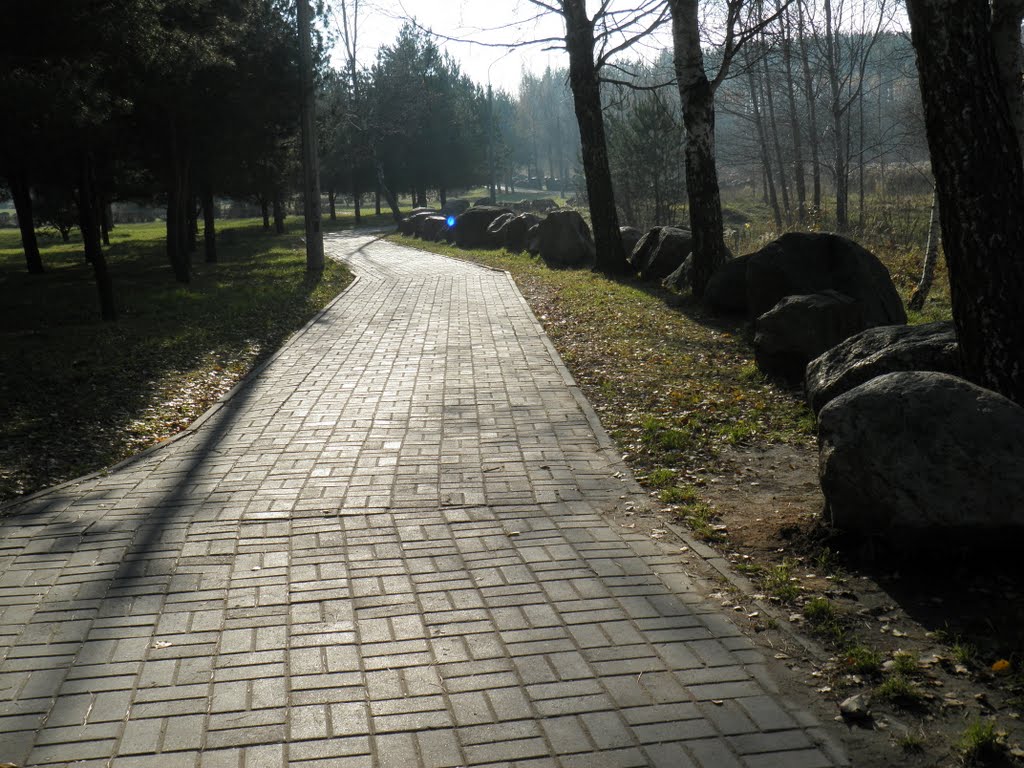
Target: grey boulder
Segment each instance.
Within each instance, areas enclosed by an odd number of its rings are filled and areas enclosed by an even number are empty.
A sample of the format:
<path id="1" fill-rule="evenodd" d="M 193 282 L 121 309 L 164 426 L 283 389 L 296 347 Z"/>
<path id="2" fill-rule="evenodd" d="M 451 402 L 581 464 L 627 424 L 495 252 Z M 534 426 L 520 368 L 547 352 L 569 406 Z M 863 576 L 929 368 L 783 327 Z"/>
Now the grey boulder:
<path id="1" fill-rule="evenodd" d="M 529 213 L 522 213 L 515 216 L 504 225 L 504 248 L 510 252 L 519 253 L 527 249 L 528 232 L 542 220 L 539 216 Z"/>
<path id="2" fill-rule="evenodd" d="M 654 281 L 661 281 L 678 269 L 692 250 L 692 237 L 690 231 L 672 227 L 654 227 L 643 236 L 630 254 L 630 265 L 639 273 L 641 280 Z"/>
<path id="3" fill-rule="evenodd" d="M 860 303 L 850 297 L 833 290 L 818 293 L 784 297 L 777 305 L 757 319 L 755 327 L 754 350 L 758 368 L 767 375 L 795 384 L 803 381 L 808 362 L 842 341 L 866 328 Z"/>
<path id="4" fill-rule="evenodd" d="M 808 404 L 816 414 L 831 400 L 861 384 L 878 376 L 899 371 L 935 371 L 958 375 L 961 371 L 958 343 L 952 322 L 938 322 L 917 326 L 880 326 L 865 330 L 845 340 L 810 362 L 806 368 L 805 385 Z"/>
<path id="5" fill-rule="evenodd" d="M 624 253 L 627 255 L 627 259 L 629 259 L 638 242 L 642 239 L 643 233 L 638 228 L 630 226 L 620 226 L 620 237 L 622 241 Z"/>
<path id="6" fill-rule="evenodd" d="M 811 294 L 829 290 L 841 292 L 859 302 L 862 308 L 866 326 L 905 324 L 908 317 L 887 269 L 874 255 L 853 241 L 839 235 L 823 233 L 787 233 L 750 256 L 746 271 L 748 311 L 751 318 L 756 318 L 769 310 L 786 296 Z"/>
<path id="7" fill-rule="evenodd" d="M 449 229 L 446 216 L 440 215 L 431 215 L 423 218 L 419 226 L 419 235 L 423 240 L 430 241 L 437 241 L 442 239 Z"/>
<path id="8" fill-rule="evenodd" d="M 535 234 L 537 250 L 540 256 L 548 266 L 554 267 L 575 268 L 588 267 L 594 264 L 596 253 L 590 229 L 579 213 L 573 210 L 558 210 L 550 213 L 539 223 Z"/>
<path id="9" fill-rule="evenodd" d="M 438 214 L 438 210 L 427 208 L 417 208 L 399 222 L 399 230 L 402 235 L 418 236 L 420 232 L 420 228 L 424 219 L 430 216 L 434 216 Z"/>
<path id="10" fill-rule="evenodd" d="M 492 247 L 493 237 L 488 233 L 488 228 L 495 219 L 504 214 L 511 213 L 508 209 L 488 206 L 476 206 L 470 208 L 457 216 L 454 228 L 455 242 L 461 248 L 483 248 Z"/>
<path id="11" fill-rule="evenodd" d="M 1001 395 L 945 373 L 916 371 L 887 374 L 874 378 L 829 402 L 819 414 L 819 474 L 826 501 L 826 516 L 836 529 L 865 536 L 971 535 L 1002 530 L 1020 533 L 1024 522 L 1024 409 Z"/>
<path id="12" fill-rule="evenodd" d="M 710 311 L 723 314 L 747 314 L 748 309 L 747 286 L 747 268 L 752 254 L 747 254 L 726 261 L 710 278 L 705 288 L 704 299 L 705 304 Z"/>

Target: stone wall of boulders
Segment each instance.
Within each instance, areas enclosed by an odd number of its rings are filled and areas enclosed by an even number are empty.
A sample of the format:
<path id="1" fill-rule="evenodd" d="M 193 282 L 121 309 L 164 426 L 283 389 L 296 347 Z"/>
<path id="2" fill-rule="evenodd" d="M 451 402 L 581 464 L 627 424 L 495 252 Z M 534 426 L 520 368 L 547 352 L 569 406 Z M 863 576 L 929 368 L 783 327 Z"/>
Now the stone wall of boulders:
<path id="1" fill-rule="evenodd" d="M 551 199 L 525 200 L 506 206 L 491 205 L 490 198 L 484 198 L 471 206 L 464 201 L 450 201 L 444 209 L 415 209 L 397 225 L 402 234 L 432 241 L 446 241 L 468 249 L 504 249 L 517 253 L 526 251 L 543 259 L 549 266 L 561 268 L 580 268 L 592 266 L 595 258 L 594 243 L 590 228 L 578 211 L 561 208 Z"/>
<path id="2" fill-rule="evenodd" d="M 726 264 L 711 280 L 706 295 L 708 306 L 745 315 L 753 326 L 755 359 L 763 372 L 786 382 L 803 385 L 809 405 L 818 417 L 819 469 L 827 522 L 844 533 L 894 542 L 939 540 L 1010 530 L 1024 533 L 1024 407 L 962 379 L 956 334 L 952 322 L 908 326 L 906 312 L 886 268 L 871 252 L 839 235 L 789 233 L 759 251 Z"/>

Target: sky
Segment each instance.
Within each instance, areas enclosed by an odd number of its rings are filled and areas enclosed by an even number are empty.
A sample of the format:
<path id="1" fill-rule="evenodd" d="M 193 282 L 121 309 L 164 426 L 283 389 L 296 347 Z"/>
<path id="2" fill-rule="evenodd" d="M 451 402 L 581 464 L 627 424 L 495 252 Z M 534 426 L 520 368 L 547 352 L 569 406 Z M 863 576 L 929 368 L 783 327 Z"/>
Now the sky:
<path id="1" fill-rule="evenodd" d="M 489 81 L 495 88 L 517 93 L 523 70 L 539 74 L 547 67 L 568 67 L 568 60 L 564 50 L 550 50 L 559 42 L 550 42 L 511 49 L 506 46 L 510 43 L 523 43 L 535 40 L 565 37 L 562 17 L 542 11 L 527 0 L 360 0 L 358 58 L 363 67 L 372 64 L 379 45 L 392 43 L 406 18 L 414 17 L 421 26 L 441 35 L 459 40 L 477 40 L 490 43 L 497 47 L 440 39 L 438 44 L 458 61 L 463 72 L 479 84 L 486 85 Z M 341 0 L 333 0 L 337 25 L 341 23 Z M 340 64 L 344 54 L 338 54 L 334 63 Z"/>

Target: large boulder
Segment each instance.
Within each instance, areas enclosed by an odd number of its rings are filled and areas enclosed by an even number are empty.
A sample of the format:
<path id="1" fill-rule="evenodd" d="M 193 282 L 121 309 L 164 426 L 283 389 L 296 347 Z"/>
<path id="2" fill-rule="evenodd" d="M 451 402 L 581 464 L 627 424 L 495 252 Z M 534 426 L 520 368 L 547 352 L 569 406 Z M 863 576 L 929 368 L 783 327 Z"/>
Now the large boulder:
<path id="1" fill-rule="evenodd" d="M 548 266 L 574 268 L 591 266 L 594 262 L 596 254 L 595 247 L 589 227 L 579 213 L 573 210 L 560 210 L 549 213 L 537 226 L 536 239 L 539 254 Z"/>
<path id="2" fill-rule="evenodd" d="M 810 362 L 806 369 L 805 383 L 808 404 L 816 414 L 830 401 L 859 385 L 878 376 L 899 371 L 934 371 L 957 375 L 961 372 L 958 343 L 952 322 L 937 322 L 918 326 L 880 326 L 865 330 L 845 340 Z"/>
<path id="3" fill-rule="evenodd" d="M 456 217 L 455 229 L 455 243 L 461 248 L 484 248 L 491 247 L 492 239 L 487 230 L 489 226 L 495 219 L 504 214 L 511 212 L 507 209 L 489 206 L 476 206 L 468 209 Z"/>
<path id="4" fill-rule="evenodd" d="M 426 217 L 439 214 L 437 210 L 429 208 L 416 208 L 400 221 L 398 226 L 401 234 L 411 236 L 418 236 L 422 222 Z"/>
<path id="5" fill-rule="evenodd" d="M 632 250 L 627 252 L 627 260 L 630 266 L 637 272 L 641 271 L 650 259 L 651 253 L 656 246 L 661 232 L 664 227 L 657 226 L 652 228 L 642 235 Z"/>
<path id="6" fill-rule="evenodd" d="M 620 226 L 620 236 L 623 246 L 624 252 L 629 260 L 633 251 L 643 235 L 642 231 L 635 227 L 629 226 Z"/>
<path id="7" fill-rule="evenodd" d="M 877 377 L 830 401 L 819 414 L 819 472 L 826 503 L 826 516 L 835 528 L 874 537 L 903 531 L 915 538 L 936 533 L 974 534 L 1012 528 L 1019 534 L 1024 526 L 1024 408 L 995 393 L 948 374 L 916 371 L 892 373 Z"/>
<path id="8" fill-rule="evenodd" d="M 694 255 L 690 252 L 676 270 L 669 275 L 662 281 L 663 287 L 681 292 L 687 292 L 692 286 Z"/>
<path id="9" fill-rule="evenodd" d="M 526 251 L 532 256 L 539 256 L 540 252 L 540 225 L 539 222 L 528 229 L 526 235 Z"/>
<path id="10" fill-rule="evenodd" d="M 456 217 L 470 208 L 470 201 L 462 199 L 448 199 L 440 210 L 440 214 L 446 217 L 451 216 L 456 216 Z"/>
<path id="11" fill-rule="evenodd" d="M 529 213 L 523 213 L 513 217 L 505 223 L 503 230 L 503 247 L 510 252 L 519 253 L 527 249 L 528 232 L 542 220 L 539 216 Z"/>
<path id="12" fill-rule="evenodd" d="M 718 312 L 725 315 L 747 315 L 747 267 L 753 254 L 749 253 L 728 260 L 714 272 L 704 289 L 704 304 L 713 312 Z"/>
<path id="13" fill-rule="evenodd" d="M 692 249 L 692 236 L 688 230 L 672 227 L 654 227 L 642 237 L 630 254 L 629 263 L 639 274 L 642 280 L 658 281 L 663 280 L 678 269 Z"/>
<path id="14" fill-rule="evenodd" d="M 856 300 L 861 304 L 866 326 L 905 324 L 908 317 L 887 269 L 875 256 L 856 243 L 840 235 L 820 233 L 788 233 L 751 255 L 747 265 L 746 278 L 749 317 L 756 318 L 768 311 L 786 296 L 812 294 L 831 289 L 842 293 Z"/>
<path id="15" fill-rule="evenodd" d="M 493 220 L 487 227 L 487 233 L 489 237 L 489 247 L 498 248 L 504 247 L 506 235 L 506 226 L 516 215 L 512 212 L 502 214 Z"/>
<path id="16" fill-rule="evenodd" d="M 782 379 L 794 385 L 803 381 L 808 362 L 842 341 L 866 328 L 860 302 L 836 291 L 829 290 L 814 294 L 784 297 L 777 305 L 757 319 L 755 326 L 754 351 L 758 368 L 767 375 Z"/>
<path id="17" fill-rule="evenodd" d="M 420 223 L 419 228 L 419 235 L 423 240 L 430 241 L 437 241 L 442 240 L 449 228 L 447 216 L 441 215 L 431 215 L 423 218 Z"/>

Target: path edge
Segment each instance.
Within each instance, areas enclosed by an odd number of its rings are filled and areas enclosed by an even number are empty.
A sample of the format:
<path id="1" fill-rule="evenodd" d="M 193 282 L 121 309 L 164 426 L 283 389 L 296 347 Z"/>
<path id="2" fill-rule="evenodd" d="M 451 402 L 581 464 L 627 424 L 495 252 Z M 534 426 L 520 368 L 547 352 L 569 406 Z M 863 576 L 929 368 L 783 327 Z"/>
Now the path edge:
<path id="1" fill-rule="evenodd" d="M 246 387 L 250 386 L 257 376 L 265 370 L 339 302 L 360 282 L 360 276 L 353 273 L 352 281 L 302 326 L 287 337 L 276 350 L 240 379 L 192 422 L 181 431 L 116 463 L 84 475 L 36 491 L 0 504 L 0 521 L 8 518 L 16 507 L 34 501 L 39 498 L 100 477 L 129 466 L 189 436 L 201 427 Z"/>

